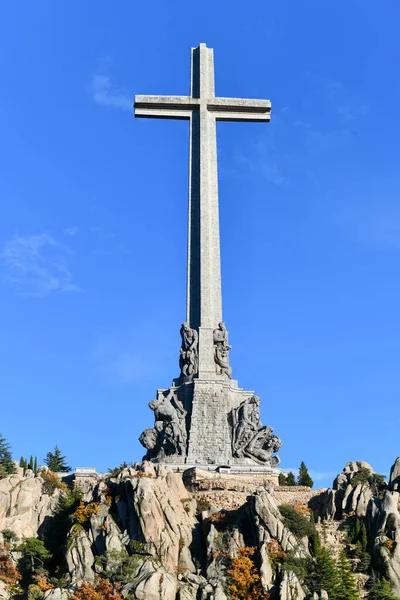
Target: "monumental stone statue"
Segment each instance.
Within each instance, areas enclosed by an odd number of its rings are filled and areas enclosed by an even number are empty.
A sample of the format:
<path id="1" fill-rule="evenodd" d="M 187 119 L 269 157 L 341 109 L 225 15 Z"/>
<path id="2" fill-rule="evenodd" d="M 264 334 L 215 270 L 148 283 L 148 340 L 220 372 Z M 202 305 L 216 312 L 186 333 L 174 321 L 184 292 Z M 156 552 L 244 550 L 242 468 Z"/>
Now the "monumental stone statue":
<path id="1" fill-rule="evenodd" d="M 148 451 L 147 459 L 160 458 L 170 455 L 182 455 L 186 454 L 186 444 L 187 440 L 186 419 L 187 412 L 183 407 L 180 401 L 173 391 L 171 389 L 166 393 L 161 392 L 158 398 L 149 403 L 149 407 L 154 411 L 155 419 L 154 428 L 145 430 L 140 437 L 140 441 Z"/>
<path id="2" fill-rule="evenodd" d="M 272 429 L 261 425 L 258 408 L 259 400 L 250 392 L 239 388 L 237 381 L 233 379 L 229 359 L 228 333 L 222 318 L 222 307 L 216 133 L 216 122 L 221 121 L 269 122 L 270 118 L 271 101 L 220 97 L 215 96 L 213 50 L 203 44 L 191 50 L 191 79 L 190 94 L 186 96 L 135 96 L 134 116 L 189 120 L 190 126 L 189 200 L 186 322 L 181 326 L 180 376 L 174 380 L 170 388 L 158 391 L 157 399 L 149 403 L 155 418 L 154 427 L 144 431 L 139 439 L 147 451 L 146 458 L 181 468 L 197 465 L 212 470 L 219 465 L 230 465 L 232 469 L 266 471 L 278 463 L 279 459 L 271 455 L 280 447 L 280 440 L 272 434 Z"/>
<path id="3" fill-rule="evenodd" d="M 224 324 L 225 323 L 221 322 L 218 324 L 218 328 L 213 331 L 213 339 L 215 351 L 215 356 L 216 370 L 217 374 L 226 374 L 230 379 L 232 376 L 232 370 L 229 364 L 229 351 L 231 347 L 228 343 L 228 333 Z"/>
<path id="4" fill-rule="evenodd" d="M 275 467 L 280 463 L 278 457 L 271 456 L 281 448 L 281 441 L 277 436 L 272 434 L 273 429 L 262 425 L 259 412 L 260 398 L 255 395 L 246 400 L 238 407 L 232 410 L 232 423 L 233 427 L 232 440 L 232 445 L 233 455 L 239 457 L 247 457 L 259 463 Z"/>
<path id="5" fill-rule="evenodd" d="M 180 332 L 182 340 L 180 352 L 180 359 L 179 363 L 182 377 L 192 377 L 198 372 L 198 335 L 196 330 L 190 328 L 189 324 L 185 322 L 181 327 Z"/>

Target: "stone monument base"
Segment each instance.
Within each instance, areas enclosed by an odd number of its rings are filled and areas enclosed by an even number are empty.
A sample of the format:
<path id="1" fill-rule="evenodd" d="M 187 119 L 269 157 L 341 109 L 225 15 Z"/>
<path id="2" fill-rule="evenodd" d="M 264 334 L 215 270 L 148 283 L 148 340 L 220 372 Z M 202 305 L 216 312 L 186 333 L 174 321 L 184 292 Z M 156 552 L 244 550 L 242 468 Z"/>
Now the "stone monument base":
<path id="1" fill-rule="evenodd" d="M 255 473 L 233 472 L 229 473 L 223 472 L 210 472 L 196 467 L 185 470 L 182 477 L 185 487 L 192 492 L 212 492 L 216 491 L 235 492 L 241 493 L 247 495 L 254 494 L 258 488 L 266 488 L 271 490 L 279 486 L 278 481 L 279 469 Z"/>
<path id="2" fill-rule="evenodd" d="M 161 459 L 152 459 L 152 463 L 169 466 L 175 472 L 182 472 L 193 469 L 198 469 L 207 473 L 236 474 L 249 475 L 258 474 L 272 477 L 277 479 L 282 470 L 279 468 L 275 468 L 266 466 L 258 465 L 249 459 L 248 462 L 232 462 L 235 461 L 240 461 L 240 459 L 232 459 L 224 463 L 216 461 L 212 463 L 203 463 L 200 461 L 190 461 L 190 459 L 179 456 L 177 457 L 165 457 Z"/>

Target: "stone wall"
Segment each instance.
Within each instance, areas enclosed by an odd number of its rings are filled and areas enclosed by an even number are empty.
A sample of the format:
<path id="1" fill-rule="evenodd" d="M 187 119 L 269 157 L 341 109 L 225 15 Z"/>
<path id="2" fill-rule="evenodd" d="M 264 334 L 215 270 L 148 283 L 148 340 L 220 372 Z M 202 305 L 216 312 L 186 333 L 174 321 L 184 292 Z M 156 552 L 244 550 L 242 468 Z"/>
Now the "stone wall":
<path id="1" fill-rule="evenodd" d="M 319 495 L 323 490 L 313 490 L 304 486 L 277 486 L 277 476 L 259 473 L 251 474 L 226 474 L 204 471 L 195 467 L 183 472 L 183 481 L 185 486 L 192 494 L 200 507 L 211 505 L 221 510 L 235 510 L 245 503 L 248 496 L 253 494 L 260 489 L 269 489 L 275 496 L 278 504 L 289 504 L 299 509 L 307 510 L 309 501 L 315 496 Z"/>
<path id="2" fill-rule="evenodd" d="M 325 491 L 325 488 L 314 490 L 308 487 L 304 486 L 281 486 L 273 488 L 279 505 L 280 504 L 301 505 L 307 508 L 309 502 L 313 497 L 318 496 L 321 492 Z"/>
<path id="3" fill-rule="evenodd" d="M 278 477 L 274 474 L 270 473 L 232 474 L 204 471 L 196 467 L 186 470 L 183 474 L 183 481 L 186 487 L 190 491 L 223 490 L 228 490 L 242 492 L 248 495 L 254 493 L 259 487 L 276 486 Z"/>

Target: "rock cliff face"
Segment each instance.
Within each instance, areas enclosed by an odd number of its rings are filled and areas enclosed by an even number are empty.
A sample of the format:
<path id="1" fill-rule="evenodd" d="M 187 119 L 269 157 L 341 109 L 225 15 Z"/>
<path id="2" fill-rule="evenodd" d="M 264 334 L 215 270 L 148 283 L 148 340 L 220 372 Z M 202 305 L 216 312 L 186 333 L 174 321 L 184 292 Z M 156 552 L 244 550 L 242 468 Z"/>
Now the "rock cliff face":
<path id="1" fill-rule="evenodd" d="M 325 590 L 312 583 L 306 572 L 315 562 L 315 528 L 304 504 L 296 528 L 279 508 L 279 495 L 268 482 L 258 486 L 236 510 L 220 510 L 209 504 L 201 506 L 184 484 L 181 475 L 173 473 L 169 468 L 146 463 L 125 469 L 116 476 L 105 478 L 86 489 L 84 497 L 57 488 L 50 496 L 43 492 L 43 477 L 20 473 L 0 480 L 0 540 L 9 550 L 10 565 L 19 566 L 24 551 L 17 545 L 27 538 L 42 538 L 54 556 L 31 578 L 26 574 L 20 583 L 31 599 L 66 600 L 88 583 L 94 588 L 102 581 L 111 581 L 114 592 L 113 600 L 123 597 L 142 600 L 227 600 L 240 579 L 239 575 L 246 573 L 248 594 L 237 597 L 294 600 L 329 598 Z M 397 490 L 400 468 L 399 458 L 393 467 L 389 484 L 385 485 L 366 463 L 349 463 L 334 482 L 333 488 L 314 495 L 309 502 L 325 545 L 336 543 L 348 553 L 353 570 L 358 570 L 359 558 L 354 559 L 352 547 L 343 534 L 328 536 L 322 522 L 331 523 L 335 531 L 354 522 L 366 524 L 368 551 L 374 560 L 366 568 L 368 574 L 358 578 L 360 587 L 384 574 L 390 582 L 395 593 L 400 595 L 400 516 L 398 510 L 399 494 Z M 5 563 L 0 561 L 0 600 L 9 600 L 21 592 L 1 573 Z M 10 529 L 20 541 L 9 548 Z M 360 598 L 366 595 L 361 588 Z"/>
<path id="2" fill-rule="evenodd" d="M 35 478 L 32 471 L 27 471 L 24 478 L 22 469 L 18 469 L 18 473 L 9 477 L 0 480 L 0 531 L 7 529 L 12 529 L 18 538 L 31 537 L 36 537 L 38 530 L 43 524 L 47 516 L 51 515 L 55 506 L 58 501 L 58 493 L 51 497 L 43 493 L 43 481 L 39 478 Z"/>

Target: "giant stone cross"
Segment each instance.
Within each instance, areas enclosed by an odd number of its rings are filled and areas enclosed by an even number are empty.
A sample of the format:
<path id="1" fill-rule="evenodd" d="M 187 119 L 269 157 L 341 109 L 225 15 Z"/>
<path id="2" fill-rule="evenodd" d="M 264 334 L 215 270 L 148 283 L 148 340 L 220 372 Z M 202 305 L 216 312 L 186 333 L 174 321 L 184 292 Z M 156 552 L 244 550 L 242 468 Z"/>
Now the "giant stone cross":
<path id="1" fill-rule="evenodd" d="M 211 469 L 223 464 L 242 471 L 272 469 L 280 460 L 272 455 L 280 446 L 280 439 L 273 435 L 271 427 L 262 427 L 259 414 L 259 398 L 239 388 L 236 381 L 232 380 L 228 355 L 230 348 L 222 314 L 216 134 L 216 121 L 270 121 L 271 101 L 215 97 L 213 50 L 202 44 L 191 50 L 191 83 L 190 96 L 135 96 L 135 116 L 190 120 L 190 149 L 187 291 L 187 318 L 181 328 L 182 344 L 180 354 L 181 375 L 168 390 L 158 390 L 157 399 L 149 403 L 155 415 L 155 428 L 145 430 L 139 439 L 148 451 L 146 457 L 156 462 L 169 463 L 178 468 L 197 465 Z"/>

